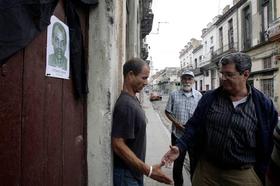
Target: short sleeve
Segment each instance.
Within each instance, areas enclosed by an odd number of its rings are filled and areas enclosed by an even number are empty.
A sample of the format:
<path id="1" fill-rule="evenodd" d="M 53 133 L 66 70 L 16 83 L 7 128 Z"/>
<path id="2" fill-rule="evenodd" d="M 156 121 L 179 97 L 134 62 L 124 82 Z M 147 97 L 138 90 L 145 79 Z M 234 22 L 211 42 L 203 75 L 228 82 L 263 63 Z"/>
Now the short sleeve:
<path id="1" fill-rule="evenodd" d="M 174 103 L 173 98 L 172 92 L 169 96 L 165 110 L 170 113 L 174 112 L 173 111 L 173 101 Z"/>

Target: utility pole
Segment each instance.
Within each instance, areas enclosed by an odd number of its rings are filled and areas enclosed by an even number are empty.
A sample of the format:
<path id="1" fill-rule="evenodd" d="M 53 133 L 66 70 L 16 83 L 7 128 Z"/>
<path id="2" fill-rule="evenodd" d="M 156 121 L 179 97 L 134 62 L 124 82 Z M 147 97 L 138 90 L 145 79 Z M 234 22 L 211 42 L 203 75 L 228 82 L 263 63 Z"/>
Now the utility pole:
<path id="1" fill-rule="evenodd" d="M 152 33 L 149 34 L 155 34 L 155 35 L 159 34 L 160 24 L 168 24 L 168 22 L 164 21 L 162 22 L 158 22 L 157 31 L 158 32 Z"/>

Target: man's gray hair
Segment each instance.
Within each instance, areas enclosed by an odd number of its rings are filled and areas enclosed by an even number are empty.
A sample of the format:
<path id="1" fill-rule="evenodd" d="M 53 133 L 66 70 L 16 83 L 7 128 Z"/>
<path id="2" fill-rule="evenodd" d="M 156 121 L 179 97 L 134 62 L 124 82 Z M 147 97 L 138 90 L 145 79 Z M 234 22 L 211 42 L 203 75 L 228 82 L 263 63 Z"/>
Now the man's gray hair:
<path id="1" fill-rule="evenodd" d="M 247 70 L 251 71 L 252 64 L 250 56 L 247 54 L 239 52 L 235 53 L 231 53 L 221 58 L 220 62 L 218 63 L 223 66 L 229 64 L 235 64 L 235 66 L 238 72 L 241 73 L 242 73 Z"/>

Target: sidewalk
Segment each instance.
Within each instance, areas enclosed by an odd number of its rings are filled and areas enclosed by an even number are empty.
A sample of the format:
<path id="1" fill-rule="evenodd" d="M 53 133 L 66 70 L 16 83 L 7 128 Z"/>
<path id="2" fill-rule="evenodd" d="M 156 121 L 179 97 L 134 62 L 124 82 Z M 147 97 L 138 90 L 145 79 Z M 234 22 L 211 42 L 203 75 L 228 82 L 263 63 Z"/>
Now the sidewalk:
<path id="1" fill-rule="evenodd" d="M 148 119 L 147 130 L 147 141 L 146 162 L 147 164 L 151 165 L 159 163 L 163 155 L 168 151 L 170 143 L 170 133 L 166 128 L 161 121 L 157 112 L 155 112 L 150 101 L 148 100 L 147 95 L 144 95 L 144 100 L 143 107 L 145 111 L 147 119 Z M 145 177 L 145 186 L 158 186 L 165 185 L 165 184 L 157 182 L 149 178 Z M 167 168 L 163 167 L 162 169 L 171 179 L 172 177 L 172 168 Z M 189 178 L 183 169 L 184 174 L 184 178 L 185 182 L 184 186 L 191 186 Z"/>

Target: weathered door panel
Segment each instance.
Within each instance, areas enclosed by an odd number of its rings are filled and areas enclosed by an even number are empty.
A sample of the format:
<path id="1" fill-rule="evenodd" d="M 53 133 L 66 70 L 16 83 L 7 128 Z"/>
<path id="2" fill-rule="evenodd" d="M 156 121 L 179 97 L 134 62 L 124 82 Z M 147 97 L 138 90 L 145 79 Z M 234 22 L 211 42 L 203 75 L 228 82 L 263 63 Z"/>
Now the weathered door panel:
<path id="1" fill-rule="evenodd" d="M 1 136 L 0 145 L 0 185 L 19 185 L 21 178 L 21 128 L 22 96 L 22 82 L 23 60 L 23 53 L 19 52 L 10 59 L 6 65 L 0 66 L 0 138 Z"/>
<path id="2" fill-rule="evenodd" d="M 74 99 L 73 80 L 64 80 L 56 78 L 50 78 L 45 76 L 46 62 L 46 55 L 47 31 L 41 33 L 24 49 L 15 55 L 4 65 L 0 69 L 0 158 L 0 185 L 6 185 L 10 186 L 17 185 L 36 186 L 40 185 L 55 186 L 72 186 L 85 185 L 86 181 L 86 169 L 84 133 L 86 107 L 83 101 Z M 65 19 L 62 1 L 60 1 L 55 11 L 55 15 L 63 21 Z M 81 18 L 85 23 L 85 13 Z"/>
<path id="3" fill-rule="evenodd" d="M 63 85 L 64 89 L 64 93 L 63 95 L 64 99 L 63 106 L 64 107 L 63 114 L 63 122 L 64 126 L 63 135 L 64 147 L 63 152 L 64 150 L 64 157 L 63 157 L 65 164 L 63 168 L 63 179 L 64 186 L 73 185 L 80 185 L 79 183 L 85 182 L 82 175 L 83 171 L 83 160 L 84 156 L 83 151 L 84 151 L 83 146 L 83 126 L 79 124 L 84 122 L 84 118 L 83 109 L 83 105 L 72 102 L 70 100 L 74 99 L 73 95 L 67 94 L 67 92 L 73 88 L 71 82 L 65 82 Z M 75 166 L 75 169 L 71 168 Z"/>
<path id="4" fill-rule="evenodd" d="M 24 64 L 23 87 L 23 107 L 22 136 L 22 177 L 23 185 L 43 185 L 44 181 L 44 172 L 46 168 L 47 164 L 46 160 L 47 156 L 46 152 L 47 142 L 46 137 L 45 112 L 45 78 L 44 73 L 45 65 L 45 61 L 43 61 L 44 55 L 43 48 L 45 39 L 46 31 L 38 36 L 25 48 L 24 55 Z"/>

